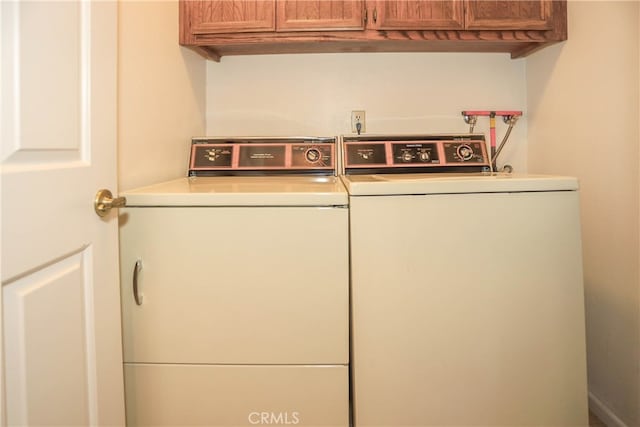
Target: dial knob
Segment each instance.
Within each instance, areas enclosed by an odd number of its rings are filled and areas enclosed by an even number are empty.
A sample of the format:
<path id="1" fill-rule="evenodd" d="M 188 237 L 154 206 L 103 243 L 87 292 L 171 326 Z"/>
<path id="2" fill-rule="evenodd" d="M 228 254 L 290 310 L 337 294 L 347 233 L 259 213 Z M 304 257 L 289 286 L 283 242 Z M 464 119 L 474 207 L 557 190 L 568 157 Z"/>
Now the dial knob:
<path id="1" fill-rule="evenodd" d="M 419 153 L 419 159 L 424 162 L 426 162 L 430 161 L 430 155 L 428 152 L 424 152 L 424 151 Z"/>
<path id="2" fill-rule="evenodd" d="M 311 163 L 315 163 L 319 161 L 321 158 L 321 154 L 319 150 L 315 148 L 309 148 L 305 153 L 305 157 L 307 161 Z"/>
<path id="3" fill-rule="evenodd" d="M 413 157 L 411 153 L 407 151 L 402 154 L 402 160 L 406 162 L 410 162 L 411 161 Z"/>
<path id="4" fill-rule="evenodd" d="M 460 145 L 457 149 L 457 153 L 459 157 L 462 161 L 466 161 L 472 159 L 474 154 L 473 150 L 469 145 L 463 144 L 465 145 Z"/>

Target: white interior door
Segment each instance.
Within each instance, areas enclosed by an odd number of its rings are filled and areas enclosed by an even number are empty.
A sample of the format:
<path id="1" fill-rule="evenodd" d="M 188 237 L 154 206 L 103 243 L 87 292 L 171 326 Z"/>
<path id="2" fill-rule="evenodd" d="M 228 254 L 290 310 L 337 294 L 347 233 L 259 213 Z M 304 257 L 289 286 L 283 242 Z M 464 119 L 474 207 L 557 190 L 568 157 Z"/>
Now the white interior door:
<path id="1" fill-rule="evenodd" d="M 2 247 L 1 258 L 4 389 L 4 421 L 10 425 L 122 425 L 124 420 L 117 250 L 117 220 L 114 212 L 101 219 L 93 211 L 93 199 L 98 188 L 116 189 L 116 103 L 117 3 L 81 1 L 1 1 L 0 5 L 1 29 L 1 193 Z"/>

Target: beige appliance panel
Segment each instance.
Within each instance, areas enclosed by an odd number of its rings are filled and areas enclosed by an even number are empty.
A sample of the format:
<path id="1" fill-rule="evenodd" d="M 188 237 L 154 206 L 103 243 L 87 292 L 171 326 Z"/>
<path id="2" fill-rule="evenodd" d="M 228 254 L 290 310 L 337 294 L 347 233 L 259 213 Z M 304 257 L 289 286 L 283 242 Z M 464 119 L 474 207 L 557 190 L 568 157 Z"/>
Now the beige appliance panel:
<path id="1" fill-rule="evenodd" d="M 121 210 L 121 268 L 124 356 L 124 362 L 149 363 L 283 364 L 348 364 L 348 210 L 344 207 L 280 207 L 152 207 L 130 208 Z M 142 262 L 137 279 L 141 305 L 134 301 L 132 286 L 134 267 L 137 260 Z"/>
<path id="2" fill-rule="evenodd" d="M 467 194 L 438 194 L 391 196 L 359 196 L 350 198 L 353 336 L 352 359 L 355 426 L 508 426 L 525 425 L 568 426 L 587 425 L 587 411 L 583 289 L 578 191 L 572 191 Z"/>
<path id="3" fill-rule="evenodd" d="M 348 384 L 348 368 L 344 366 L 237 366 L 125 364 L 128 425 L 151 426 L 225 426 L 284 425 L 338 427 L 349 426 Z"/>

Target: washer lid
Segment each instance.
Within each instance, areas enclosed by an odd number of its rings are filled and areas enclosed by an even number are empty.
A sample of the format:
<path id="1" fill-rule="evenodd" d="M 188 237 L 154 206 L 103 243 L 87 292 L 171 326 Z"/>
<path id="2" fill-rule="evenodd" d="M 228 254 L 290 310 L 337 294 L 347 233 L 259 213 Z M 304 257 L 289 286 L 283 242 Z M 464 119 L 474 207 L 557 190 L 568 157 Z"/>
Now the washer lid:
<path id="1" fill-rule="evenodd" d="M 471 173 L 459 174 L 387 174 L 355 175 L 341 176 L 351 196 L 378 195 L 444 194 L 457 193 L 517 192 L 561 191 L 574 191 L 578 189 L 578 182 L 576 178 L 570 177 L 539 175 L 526 175 L 495 173 L 491 174 Z"/>
<path id="2" fill-rule="evenodd" d="M 339 178 L 334 176 L 280 176 L 276 177 L 256 176 L 224 176 L 220 177 L 200 177 L 182 178 L 124 192 L 120 194 L 126 197 L 128 207 L 141 206 L 339 206 L 348 204 L 348 195 Z"/>

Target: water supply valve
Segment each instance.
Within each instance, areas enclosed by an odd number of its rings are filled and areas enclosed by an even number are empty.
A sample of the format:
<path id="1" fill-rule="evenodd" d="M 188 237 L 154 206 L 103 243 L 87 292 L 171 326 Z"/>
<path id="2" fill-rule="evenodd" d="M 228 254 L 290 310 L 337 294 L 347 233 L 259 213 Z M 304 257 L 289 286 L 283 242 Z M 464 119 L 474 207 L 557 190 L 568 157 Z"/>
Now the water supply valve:
<path id="1" fill-rule="evenodd" d="M 474 128 L 477 122 L 477 118 L 480 116 L 488 116 L 490 119 L 490 155 L 491 171 L 494 172 L 497 170 L 497 159 L 508 139 L 512 130 L 518 119 L 523 114 L 522 111 L 511 110 L 497 111 L 473 110 L 465 110 L 461 113 L 466 124 L 469 124 L 470 128 L 469 133 L 473 133 Z M 496 148 L 496 132 L 495 119 L 497 116 L 502 117 L 504 122 L 509 126 L 498 148 Z"/>

